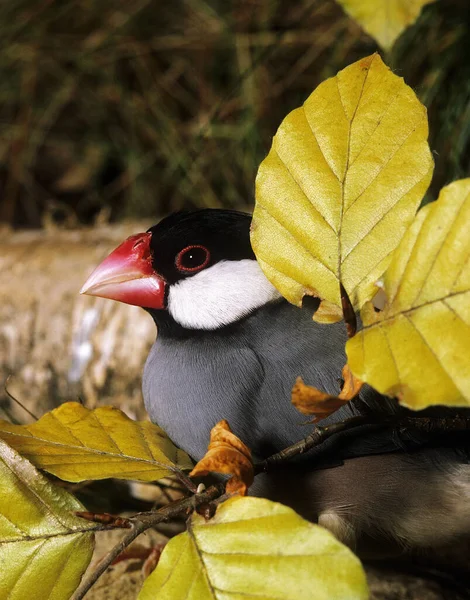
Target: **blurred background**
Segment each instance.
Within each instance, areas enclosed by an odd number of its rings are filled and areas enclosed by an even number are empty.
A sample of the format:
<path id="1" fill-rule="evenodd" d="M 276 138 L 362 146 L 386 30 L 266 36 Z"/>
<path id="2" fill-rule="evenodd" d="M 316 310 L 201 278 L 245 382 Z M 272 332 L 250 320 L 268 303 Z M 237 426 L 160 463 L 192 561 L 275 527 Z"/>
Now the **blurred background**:
<path id="1" fill-rule="evenodd" d="M 251 208 L 253 201 L 253 186 L 257 168 L 269 148 L 272 137 L 285 114 L 300 104 L 321 81 L 358 59 L 379 49 L 375 41 L 332 0 L 173 0 L 169 2 L 150 0 L 17 0 L 3 3 L 0 9 L 0 222 L 14 228 L 40 228 L 54 223 L 68 228 L 127 219 L 155 218 L 175 209 L 201 207 Z M 429 111 L 432 150 L 436 159 L 436 170 L 430 194 L 434 197 L 444 183 L 468 174 L 470 163 L 470 12 L 467 0 L 440 0 L 425 6 L 416 24 L 407 29 L 384 59 L 416 92 Z"/>
<path id="2" fill-rule="evenodd" d="M 432 200 L 445 183 L 470 175 L 470 13 L 468 0 L 438 0 L 425 6 L 417 21 L 400 36 L 390 51 L 386 52 L 333 0 L 132 0 L 12 0 L 0 3 L 0 418 L 25 424 L 67 400 L 81 401 L 91 409 L 99 404 L 114 404 L 134 418 L 145 418 L 140 389 L 142 366 L 156 334 L 153 322 L 141 309 L 91 297 L 80 297 L 78 291 L 96 264 L 128 235 L 146 229 L 167 213 L 182 208 L 225 207 L 252 210 L 256 171 L 284 115 L 301 104 L 319 83 L 358 59 L 379 50 L 387 64 L 412 87 L 429 110 L 430 142 L 436 164 L 433 181 L 425 200 Z M 115 511 L 144 508 L 161 500 L 161 494 L 107 481 L 75 489 L 89 509 Z M 437 586 L 427 591 L 413 579 L 404 581 L 368 570 L 373 598 L 419 600 L 443 598 Z M 127 572 L 111 597 L 135 598 L 136 592 L 121 592 L 130 580 Z"/>

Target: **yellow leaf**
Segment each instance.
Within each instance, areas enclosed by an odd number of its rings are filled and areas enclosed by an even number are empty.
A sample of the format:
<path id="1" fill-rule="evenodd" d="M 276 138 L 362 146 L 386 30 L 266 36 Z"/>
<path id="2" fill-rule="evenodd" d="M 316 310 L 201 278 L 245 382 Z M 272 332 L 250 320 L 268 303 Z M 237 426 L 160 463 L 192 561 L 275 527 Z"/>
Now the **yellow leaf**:
<path id="1" fill-rule="evenodd" d="M 242 600 L 281 598 L 285 600 L 365 600 L 368 596 L 365 575 L 357 557 L 324 529 L 304 520 L 290 508 L 261 498 L 235 497 L 219 506 L 214 517 L 208 521 L 194 513 L 187 532 L 174 537 L 165 548 L 156 569 L 146 581 L 138 600 L 176 600 L 182 598 L 189 600 L 227 600 L 231 598 Z"/>
<path id="2" fill-rule="evenodd" d="M 68 600 L 78 584 L 91 559 L 93 548 L 93 530 L 97 526 L 76 517 L 72 512 L 82 510 L 83 506 L 66 491 L 52 484 L 29 463 L 0 439 L 0 600 L 7 600 Z"/>
<path id="3" fill-rule="evenodd" d="M 348 341 L 346 347 L 350 368 L 354 374 L 384 394 L 397 395 L 402 404 L 414 409 L 421 409 L 430 405 L 445 404 L 457 406 L 470 404 L 470 178 L 452 183 L 443 189 L 437 201 L 428 205 L 420 211 L 394 254 L 392 262 L 384 277 L 384 290 L 388 299 L 383 311 L 372 317 L 370 311 L 363 311 L 364 329 Z"/>
<path id="4" fill-rule="evenodd" d="M 319 86 L 304 104 L 286 117 L 276 133 L 271 150 L 259 168 L 256 184 L 256 201 L 252 229 L 252 246 L 265 275 L 290 302 L 300 305 L 304 295 L 315 295 L 323 300 L 315 320 L 329 321 L 342 318 L 339 284 L 341 280 L 356 310 L 376 293 L 375 282 L 386 270 L 392 253 L 412 219 L 432 177 L 433 163 L 427 141 L 428 129 L 426 110 L 412 90 L 383 63 L 377 53 L 353 64 Z"/>
<path id="5" fill-rule="evenodd" d="M 417 19 L 423 7 L 436 0 L 381 0 L 378 2 L 375 0 L 338 0 L 339 4 L 344 8 L 346 12 L 362 26 L 365 31 L 375 39 L 380 46 L 386 50 L 390 49 L 398 37 L 408 26 L 413 24 Z"/>
<path id="6" fill-rule="evenodd" d="M 97 479 L 113 478 L 150 481 L 171 475 L 181 469 L 192 469 L 192 462 L 184 452 L 176 448 L 160 427 L 146 421 L 140 422 L 133 421 L 118 409 L 111 407 L 101 407 L 91 411 L 78 403 L 68 402 L 46 414 L 33 424 L 24 426 L 14 425 L 0 419 L 0 437 L 38 467 L 47 471 L 64 480 L 74 482 Z"/>
<path id="7" fill-rule="evenodd" d="M 248 489 L 253 482 L 254 476 L 254 469 L 250 450 L 231 430 L 230 426 L 226 420 L 221 420 L 211 429 L 210 440 L 207 452 L 190 473 L 191 476 L 206 475 L 210 472 L 214 472 L 224 474 L 230 474 L 231 476 L 226 485 L 226 491 L 231 494 L 236 493 L 242 495 L 246 495 Z"/>

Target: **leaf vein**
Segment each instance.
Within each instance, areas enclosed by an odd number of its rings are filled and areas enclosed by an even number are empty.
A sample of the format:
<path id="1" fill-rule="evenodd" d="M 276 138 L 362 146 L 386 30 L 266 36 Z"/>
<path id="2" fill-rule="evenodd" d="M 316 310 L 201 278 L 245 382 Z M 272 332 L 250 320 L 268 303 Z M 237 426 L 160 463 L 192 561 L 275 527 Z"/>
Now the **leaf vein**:
<path id="1" fill-rule="evenodd" d="M 418 127 L 424 119 L 423 115 L 415 126 L 406 137 L 398 147 L 394 150 L 392 154 L 387 160 L 380 168 L 376 175 L 373 178 L 360 193 L 351 203 L 348 207 L 345 212 L 345 216 L 356 203 L 365 193 L 378 178 L 385 170 L 387 166 L 393 159 L 397 154 L 403 147 L 411 136 L 417 129 Z"/>
<path id="2" fill-rule="evenodd" d="M 110 441 L 111 445 L 114 446 L 119 454 L 123 455 L 123 451 L 122 451 L 117 443 L 106 428 L 105 427 L 99 418 L 98 415 L 97 411 L 95 411 L 91 413 L 91 414 L 102 430 Z"/>
<path id="3" fill-rule="evenodd" d="M 305 106 L 302 106 L 305 117 L 306 120 L 308 124 L 312 134 L 324 159 L 327 166 L 330 170 L 336 179 L 341 183 L 341 181 L 339 177 L 334 170 L 332 166 L 328 161 L 324 153 L 322 148 L 319 143 L 318 140 L 317 136 L 313 128 L 313 126 L 309 120 L 305 108 Z"/>
<path id="4" fill-rule="evenodd" d="M 28 559 L 23 569 L 18 573 L 18 577 L 15 582 L 15 584 L 11 587 L 5 600 L 10 600 L 16 587 L 17 587 L 20 580 L 24 575 L 26 571 L 31 565 L 37 555 L 42 549 L 46 542 L 47 541 L 43 541 L 28 558 Z"/>
<path id="5" fill-rule="evenodd" d="M 463 209 L 467 198 L 470 197 L 470 192 L 464 200 L 458 210 L 454 216 L 450 225 L 449 229 L 439 245 L 436 253 L 424 277 L 422 277 L 422 283 L 413 300 L 410 304 L 412 307 L 418 300 L 419 296 L 420 296 L 425 284 L 428 277 L 432 271 L 445 245 L 446 241 Z M 452 285 L 450 289 L 452 289 Z"/>
<path id="6" fill-rule="evenodd" d="M 393 349 L 385 329 L 385 327 L 381 326 L 379 326 L 379 330 L 383 337 L 387 345 L 396 373 L 399 385 L 401 386 L 402 384 L 401 374 L 399 370 L 397 361 L 393 351 Z"/>
<path id="7" fill-rule="evenodd" d="M 44 498 L 39 495 L 32 485 L 27 485 L 23 478 L 13 470 L 11 466 L 5 461 L 3 461 L 4 466 L 10 470 L 14 476 L 17 481 L 17 485 L 21 486 L 22 488 L 26 490 L 26 494 L 31 494 L 37 498 L 39 504 L 44 506 L 47 510 L 50 517 L 58 523 L 62 527 L 67 531 L 72 531 L 70 527 L 66 526 L 60 519 L 52 505 L 48 504 Z"/>
<path id="8" fill-rule="evenodd" d="M 328 267 L 320 258 L 316 256 L 307 248 L 299 243 L 294 234 L 276 217 L 264 206 L 258 202 L 258 207 L 267 212 L 269 216 L 281 226 L 292 238 L 296 245 L 305 250 L 314 260 L 320 264 L 331 273 L 336 277 L 336 275 L 333 270 Z M 269 263 L 263 258 L 264 262 L 265 262 L 277 270 L 278 272 L 283 273 L 276 267 Z M 289 278 L 292 279 L 292 277 Z"/>
<path id="9" fill-rule="evenodd" d="M 342 283 L 342 277 L 341 268 L 344 260 L 342 257 L 342 230 L 343 222 L 346 212 L 344 211 L 345 191 L 345 183 L 349 168 L 350 154 L 351 136 L 352 126 L 360 105 L 366 82 L 370 72 L 370 64 L 366 75 L 363 81 L 357 102 L 349 124 L 347 146 L 346 161 L 345 170 L 341 182 L 341 198 L 340 213 L 338 233 L 338 250 L 337 273 L 338 280 Z M 339 89 L 339 83 L 338 85 L 338 91 Z"/>
<path id="10" fill-rule="evenodd" d="M 315 211 L 318 215 L 333 232 L 336 233 L 334 226 L 330 224 L 326 218 L 322 213 L 313 203 L 311 198 L 307 194 L 303 188 L 301 184 L 294 175 L 291 170 L 287 163 L 283 160 L 278 151 L 273 146 L 273 150 L 278 157 L 282 165 L 287 173 L 295 183 L 305 197 L 309 204 Z"/>
<path id="11" fill-rule="evenodd" d="M 372 323 L 369 325 L 365 325 L 361 331 L 372 328 L 372 327 L 386 323 L 395 320 L 397 316 L 409 314 L 419 310 L 425 306 L 429 306 L 433 304 L 443 302 L 447 299 L 453 297 L 457 297 L 463 295 L 470 294 L 470 290 L 464 290 L 464 291 L 448 294 L 443 298 L 439 298 L 426 302 L 414 307 L 401 311 L 395 312 L 386 317 L 381 319 L 378 323 Z"/>
<path id="12" fill-rule="evenodd" d="M 205 578 L 209 588 L 213 596 L 215 597 L 215 592 L 210 579 L 209 576 L 207 567 L 204 561 L 203 554 L 197 543 L 196 538 L 194 534 L 191 520 L 189 520 L 187 526 L 187 531 L 190 538 L 193 544 L 200 561 L 201 567 L 201 572 Z"/>
<path id="13" fill-rule="evenodd" d="M 380 217 L 364 234 L 357 242 L 356 244 L 352 246 L 348 253 L 344 256 L 343 262 L 364 242 L 368 241 L 368 237 L 373 230 L 394 210 L 402 199 L 415 187 L 421 182 L 424 177 L 417 182 L 413 182 L 412 186 L 405 191 Z"/>
<path id="14" fill-rule="evenodd" d="M 441 360 L 432 347 L 427 341 L 422 333 L 415 323 L 411 319 L 407 314 L 403 314 L 406 319 L 421 338 L 423 343 L 429 350 L 442 370 L 447 376 L 456 389 L 461 393 L 462 393 L 455 382 L 454 379 L 444 366 Z"/>
<path id="15" fill-rule="evenodd" d="M 88 453 L 103 456 L 115 457 L 121 460 L 129 460 L 153 464 L 149 459 L 141 458 L 134 456 L 125 454 L 121 452 L 113 454 L 109 451 L 104 451 L 89 447 L 83 447 L 83 454 L 76 454 L 71 456 L 85 455 Z M 74 446 L 69 446 L 66 444 L 40 438 L 33 438 L 41 442 L 46 442 L 46 445 L 48 445 L 65 448 L 78 448 Z M 153 462 L 166 468 L 173 468 L 171 466 L 156 460 Z M 8 432 L 8 436 L 23 437 L 22 434 L 12 433 L 14 432 Z M 28 456 L 43 456 L 36 452 L 34 453 L 28 454 Z M 62 455 L 53 455 L 56 456 L 70 456 L 70 453 L 66 453 Z M 0 433 L 0 439 L 3 439 L 2 431 Z M 28 439 L 29 439 L 29 436 L 23 436 Z M 82 446 L 78 447 L 82 449 Z M 100 460 L 95 462 L 101 462 Z"/>
<path id="16" fill-rule="evenodd" d="M 66 430 L 70 435 L 72 438 L 76 440 L 79 446 L 85 447 L 85 444 L 73 433 L 72 429 L 57 417 L 54 410 L 48 413 L 57 423 L 58 423 L 61 428 Z M 32 433 L 33 437 L 36 437 L 33 435 Z"/>
<path id="17" fill-rule="evenodd" d="M 365 141 L 361 149 L 354 160 L 351 162 L 349 167 L 352 168 L 352 167 L 360 157 L 363 152 L 367 146 L 369 142 L 378 128 L 380 126 L 381 122 L 389 110 L 393 105 L 397 99 L 401 96 L 403 90 L 399 90 L 390 103 L 386 107 L 383 112 L 378 119 L 375 127 L 369 135 Z M 377 94 L 374 94 L 375 97 Z"/>

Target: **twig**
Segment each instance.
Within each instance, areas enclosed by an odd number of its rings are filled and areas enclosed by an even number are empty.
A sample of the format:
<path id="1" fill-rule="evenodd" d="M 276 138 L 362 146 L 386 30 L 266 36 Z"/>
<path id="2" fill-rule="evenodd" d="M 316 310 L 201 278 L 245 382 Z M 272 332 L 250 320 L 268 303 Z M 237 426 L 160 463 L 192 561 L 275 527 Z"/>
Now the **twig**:
<path id="1" fill-rule="evenodd" d="M 8 385 L 10 381 L 11 377 L 11 373 L 7 378 L 4 385 L 4 390 L 8 397 L 17 404 L 33 418 L 37 421 L 38 417 L 34 414 L 24 405 L 16 398 L 14 397 L 8 389 Z"/>
<path id="2" fill-rule="evenodd" d="M 440 433 L 444 434 L 453 432 L 456 433 L 470 430 L 470 416 L 467 417 L 459 415 L 446 417 L 408 416 L 402 418 L 397 422 L 404 427 L 409 426 L 427 433 Z"/>
<path id="3" fill-rule="evenodd" d="M 312 448 L 322 444 L 326 440 L 336 434 L 367 424 L 393 425 L 397 427 L 412 428 L 429 433 L 456 433 L 470 430 L 470 417 L 455 416 L 441 417 L 398 415 L 385 416 L 381 417 L 368 414 L 350 418 L 340 422 L 325 426 L 317 426 L 307 437 L 271 456 L 259 463 L 255 464 L 255 474 L 269 471 L 273 467 L 284 461 L 306 452 Z"/>
<path id="4" fill-rule="evenodd" d="M 118 556 L 143 532 L 161 522 L 166 521 L 172 518 L 195 508 L 201 504 L 211 501 L 224 493 L 225 484 L 219 484 L 210 487 L 203 492 L 176 502 L 164 507 L 157 511 L 142 513 L 128 519 L 132 524 L 132 529 L 105 555 L 97 566 L 88 576 L 84 578 L 79 586 L 69 600 L 82 600 L 88 591 Z"/>
<path id="5" fill-rule="evenodd" d="M 175 477 L 190 491 L 194 494 L 198 491 L 197 490 L 198 486 L 187 476 L 186 476 L 182 471 L 179 470 L 175 471 Z"/>
<path id="6" fill-rule="evenodd" d="M 86 520 L 93 522 L 102 524 L 107 525 L 113 528 L 125 528 L 127 529 L 132 527 L 130 520 L 128 518 L 112 515 L 108 513 L 96 513 L 88 511 L 76 511 L 75 515 Z"/>
<path id="7" fill-rule="evenodd" d="M 344 431 L 366 424 L 372 423 L 371 418 L 368 414 L 367 416 L 357 416 L 340 422 L 325 426 L 317 426 L 310 435 L 296 443 L 271 456 L 259 463 L 255 464 L 255 474 L 262 472 L 266 472 L 275 466 L 284 461 L 306 452 L 312 448 L 321 444 L 330 437 Z"/>

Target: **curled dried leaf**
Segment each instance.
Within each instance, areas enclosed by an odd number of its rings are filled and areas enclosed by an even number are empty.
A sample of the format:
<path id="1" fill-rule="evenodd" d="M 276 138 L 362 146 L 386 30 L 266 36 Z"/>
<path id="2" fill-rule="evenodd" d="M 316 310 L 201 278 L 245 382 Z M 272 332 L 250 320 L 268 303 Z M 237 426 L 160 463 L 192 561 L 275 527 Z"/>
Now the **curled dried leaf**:
<path id="1" fill-rule="evenodd" d="M 347 363 L 342 370 L 342 377 L 344 382 L 340 393 L 338 397 L 342 400 L 350 400 L 357 396 L 363 385 L 365 383 L 355 376 L 353 374 L 350 369 Z"/>
<path id="2" fill-rule="evenodd" d="M 304 415 L 316 415 L 311 422 L 315 423 L 329 416 L 358 394 L 363 384 L 364 383 L 354 376 L 351 372 L 348 365 L 344 365 L 342 372 L 344 383 L 342 389 L 338 396 L 328 394 L 314 387 L 304 384 L 302 378 L 298 377 L 293 387 L 291 400 L 296 409 Z"/>
<path id="3" fill-rule="evenodd" d="M 305 415 L 316 415 L 311 422 L 315 423 L 331 414 L 343 406 L 347 401 L 343 400 L 336 396 L 325 393 L 315 387 L 306 385 L 303 381 L 301 377 L 298 377 L 292 391 L 292 395 L 291 399 L 292 403 L 298 411 Z"/>
<path id="4" fill-rule="evenodd" d="M 252 484 L 254 476 L 253 465 L 250 449 L 232 432 L 228 423 L 226 420 L 221 420 L 212 428 L 208 450 L 204 457 L 198 462 L 190 474 L 192 476 L 203 476 L 213 472 L 233 475 L 227 483 L 226 490 L 228 493 L 235 494 L 246 495 L 248 487 Z"/>

